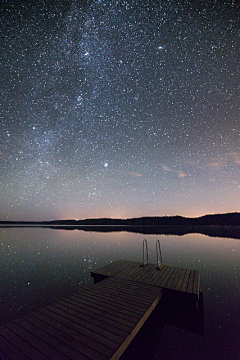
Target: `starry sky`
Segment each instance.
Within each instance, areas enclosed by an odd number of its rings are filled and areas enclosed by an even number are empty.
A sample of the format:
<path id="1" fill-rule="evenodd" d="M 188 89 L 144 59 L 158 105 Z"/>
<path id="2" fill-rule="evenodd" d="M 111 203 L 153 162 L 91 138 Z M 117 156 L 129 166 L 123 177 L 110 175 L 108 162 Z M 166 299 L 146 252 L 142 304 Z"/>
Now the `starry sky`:
<path id="1" fill-rule="evenodd" d="M 10 1 L 0 1 L 1 63 L 0 67 L 1 87 L 0 97 L 1 111 L 0 148 L 0 220 L 43 220 L 96 217 L 129 217 L 163 215 L 199 216 L 208 213 L 240 211 L 240 42 L 239 21 L 240 7 L 238 1 L 191 1 L 187 0 L 145 1 L 134 0 L 50 1 Z"/>

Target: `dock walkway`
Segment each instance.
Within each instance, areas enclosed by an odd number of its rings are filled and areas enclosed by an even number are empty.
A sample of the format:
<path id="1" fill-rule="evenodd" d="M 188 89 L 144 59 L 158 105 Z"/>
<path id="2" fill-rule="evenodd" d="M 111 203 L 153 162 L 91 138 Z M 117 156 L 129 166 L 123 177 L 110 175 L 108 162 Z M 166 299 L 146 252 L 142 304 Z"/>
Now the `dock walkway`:
<path id="1" fill-rule="evenodd" d="M 140 263 L 129 261 L 119 260 L 91 273 L 94 278 L 94 284 L 83 290 L 55 303 L 0 327 L 0 360 L 75 360 L 111 360 L 119 358 L 162 298 L 163 291 L 169 291 L 174 293 L 183 293 L 194 300 L 198 300 L 199 294 L 199 271 L 165 266 L 158 270 L 154 265 L 149 264 L 141 268 Z"/>
<path id="2" fill-rule="evenodd" d="M 37 311 L 5 325 L 0 328 L 0 360 L 41 360 L 45 359 L 60 360 L 72 359 L 85 360 L 99 360 L 118 359 L 130 343 L 161 299 L 161 290 L 151 286 L 140 285 L 134 282 L 111 277 L 82 291 Z"/>

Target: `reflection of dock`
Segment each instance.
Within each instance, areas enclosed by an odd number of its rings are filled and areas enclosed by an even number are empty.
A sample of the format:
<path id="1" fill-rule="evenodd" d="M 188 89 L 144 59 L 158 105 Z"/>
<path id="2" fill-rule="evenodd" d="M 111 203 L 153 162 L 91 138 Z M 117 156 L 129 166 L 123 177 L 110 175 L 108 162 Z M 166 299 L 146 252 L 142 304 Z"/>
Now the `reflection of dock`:
<path id="1" fill-rule="evenodd" d="M 92 273 L 96 284 L 85 289 L 80 292 L 5 325 L 0 328 L 0 359 L 16 359 L 20 360 L 31 359 L 59 359 L 68 359 L 97 360 L 118 359 L 128 346 L 159 302 L 160 309 L 163 300 L 168 296 L 185 294 L 184 298 L 190 298 L 196 301 L 199 297 L 199 271 L 181 269 L 164 266 L 159 270 L 154 266 L 149 264 L 144 267 L 140 267 L 140 263 L 119 260 Z M 165 296 L 161 301 L 163 293 L 162 288 L 166 289 Z M 162 329 L 165 322 L 158 319 Z"/>

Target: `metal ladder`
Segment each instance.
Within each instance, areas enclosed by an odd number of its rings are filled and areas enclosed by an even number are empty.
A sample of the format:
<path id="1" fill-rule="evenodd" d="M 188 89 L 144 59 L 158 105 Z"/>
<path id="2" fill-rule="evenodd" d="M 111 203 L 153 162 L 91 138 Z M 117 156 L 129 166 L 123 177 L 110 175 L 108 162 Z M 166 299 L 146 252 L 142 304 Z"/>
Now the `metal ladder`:
<path id="1" fill-rule="evenodd" d="M 162 256 L 161 251 L 160 242 L 158 239 L 156 242 L 156 248 L 157 262 L 156 269 L 160 269 L 159 270 L 163 267 Z M 160 257 L 160 261 L 159 259 Z"/>
<path id="2" fill-rule="evenodd" d="M 139 266 L 143 267 L 147 266 L 149 262 L 148 261 L 148 252 L 147 241 L 145 238 L 143 241 L 143 261 L 141 265 Z M 146 252 L 146 262 L 145 259 L 145 250 Z"/>
<path id="3" fill-rule="evenodd" d="M 163 267 L 162 256 L 160 244 L 160 241 L 158 240 L 156 240 L 156 252 L 157 260 L 156 269 L 160 270 Z M 148 252 L 147 241 L 145 238 L 143 241 L 143 260 L 140 266 L 143 267 L 147 266 L 149 264 L 148 257 Z M 145 254 L 146 252 L 146 255 Z M 146 260 L 145 258 L 146 257 Z"/>

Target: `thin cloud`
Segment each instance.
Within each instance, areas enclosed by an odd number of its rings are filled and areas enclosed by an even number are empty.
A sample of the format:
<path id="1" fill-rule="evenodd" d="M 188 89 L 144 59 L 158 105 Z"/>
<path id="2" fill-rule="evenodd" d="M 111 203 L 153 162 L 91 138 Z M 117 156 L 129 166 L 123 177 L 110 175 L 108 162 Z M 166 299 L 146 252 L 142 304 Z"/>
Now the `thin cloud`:
<path id="1" fill-rule="evenodd" d="M 143 177 L 143 175 L 139 173 L 133 172 L 122 170 L 117 170 L 115 171 L 121 174 L 126 174 L 137 177 Z"/>
<path id="2" fill-rule="evenodd" d="M 163 170 L 166 172 L 173 172 L 177 174 L 177 177 L 182 179 L 186 177 L 187 175 L 187 174 L 180 170 L 174 170 L 169 167 L 165 165 L 166 166 L 162 166 Z"/>
<path id="3" fill-rule="evenodd" d="M 215 171 L 215 170 L 217 171 L 223 167 L 223 166 L 232 165 L 240 165 L 240 152 L 232 152 L 234 153 L 229 153 L 227 154 L 222 158 L 218 160 L 211 162 L 206 165 L 206 167 L 211 169 Z"/>
<path id="4" fill-rule="evenodd" d="M 236 164 L 240 164 L 240 152 L 236 152 L 232 153 L 229 153 L 228 155 L 232 161 L 232 162 Z"/>
<path id="5" fill-rule="evenodd" d="M 207 163 L 207 168 L 211 168 L 213 170 L 218 170 L 223 166 L 227 163 L 226 162 L 222 160 L 220 161 L 215 161 L 208 164 Z"/>
<path id="6" fill-rule="evenodd" d="M 163 170 L 167 172 L 171 172 L 174 171 L 167 166 L 163 166 Z"/>
<path id="7" fill-rule="evenodd" d="M 182 179 L 186 177 L 187 175 L 187 174 L 181 171 L 177 171 L 178 175 L 179 176 L 177 177 Z"/>

